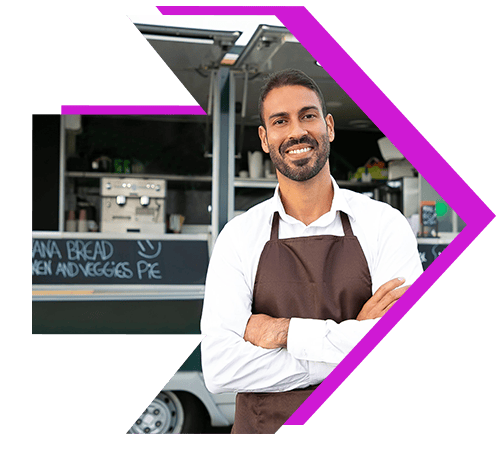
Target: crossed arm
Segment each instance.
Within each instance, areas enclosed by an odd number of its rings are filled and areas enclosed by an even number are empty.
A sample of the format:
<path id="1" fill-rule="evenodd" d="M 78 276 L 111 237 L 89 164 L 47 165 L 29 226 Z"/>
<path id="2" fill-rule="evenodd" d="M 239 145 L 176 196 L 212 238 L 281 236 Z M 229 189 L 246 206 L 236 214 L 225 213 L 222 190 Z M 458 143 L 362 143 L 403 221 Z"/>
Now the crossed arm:
<path id="1" fill-rule="evenodd" d="M 245 331 L 244 340 L 260 347 L 268 349 L 287 348 L 288 331 L 290 324 L 290 319 L 284 318 L 276 318 L 263 314 L 253 314 L 248 321 Z M 370 319 L 376 319 L 382 317 L 407 290 L 410 286 L 399 287 L 406 281 L 402 278 L 396 278 L 382 285 L 375 293 L 365 304 L 356 319 L 359 321 Z"/>
<path id="2" fill-rule="evenodd" d="M 246 392 L 274 392 L 305 387 L 322 382 L 336 366 L 400 297 L 408 288 L 402 286 L 404 281 L 396 278 L 384 284 L 384 279 L 404 274 L 409 283 L 415 282 L 422 270 L 413 235 L 407 223 L 408 232 L 402 236 L 394 230 L 404 225 L 406 219 L 395 217 L 389 222 L 395 224 L 384 228 L 382 235 L 368 238 L 376 238 L 380 248 L 384 248 L 392 240 L 391 248 L 397 249 L 397 253 L 384 251 L 370 256 L 370 262 L 375 269 L 372 273 L 372 284 L 380 287 L 367 302 L 357 318 L 337 323 L 332 320 L 321 320 L 296 318 L 288 319 L 252 314 L 252 275 L 255 261 L 250 258 L 253 254 L 240 254 L 237 240 L 239 235 L 253 231 L 245 229 L 238 234 L 229 232 L 221 233 L 213 252 L 206 281 L 201 330 L 204 337 L 201 344 L 203 373 L 208 389 L 214 393 L 231 391 Z"/>
<path id="3" fill-rule="evenodd" d="M 351 320 L 338 324 L 332 321 L 324 321 L 309 319 L 296 319 L 274 318 L 261 314 L 245 315 L 245 311 L 250 308 L 250 298 L 247 305 L 232 302 L 230 307 L 212 309 L 210 303 L 205 305 L 201 331 L 206 335 L 202 342 L 202 360 L 205 382 L 210 391 L 216 393 L 232 391 L 245 392 L 273 392 L 304 387 L 322 382 L 340 361 L 371 328 L 375 318 L 381 317 L 408 288 L 393 289 L 404 282 L 396 279 L 380 287 L 365 305 L 356 320 Z M 290 327 L 297 326 L 303 327 L 300 333 L 295 332 L 287 333 Z M 309 338 L 303 340 L 304 331 Z M 231 284 L 235 278 L 229 278 Z"/>

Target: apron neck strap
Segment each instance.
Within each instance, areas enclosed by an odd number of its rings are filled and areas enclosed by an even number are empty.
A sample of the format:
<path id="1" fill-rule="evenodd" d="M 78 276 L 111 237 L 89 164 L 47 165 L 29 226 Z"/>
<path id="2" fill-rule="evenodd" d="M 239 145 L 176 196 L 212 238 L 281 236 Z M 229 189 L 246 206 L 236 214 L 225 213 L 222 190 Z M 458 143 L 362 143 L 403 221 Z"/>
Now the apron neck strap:
<path id="1" fill-rule="evenodd" d="M 280 219 L 278 210 L 274 212 L 273 220 L 272 224 L 271 235 L 270 239 L 273 240 L 278 240 L 279 228 L 279 219 Z"/>
<path id="2" fill-rule="evenodd" d="M 345 236 L 353 236 L 353 234 L 350 222 L 348 216 L 343 211 L 339 211 Z"/>
<path id="3" fill-rule="evenodd" d="M 280 219 L 278 211 L 274 212 L 270 240 L 278 240 L 279 230 L 279 221 Z M 346 236 L 353 236 L 353 234 L 349 218 L 343 211 L 339 211 L 342 223 L 344 234 Z"/>

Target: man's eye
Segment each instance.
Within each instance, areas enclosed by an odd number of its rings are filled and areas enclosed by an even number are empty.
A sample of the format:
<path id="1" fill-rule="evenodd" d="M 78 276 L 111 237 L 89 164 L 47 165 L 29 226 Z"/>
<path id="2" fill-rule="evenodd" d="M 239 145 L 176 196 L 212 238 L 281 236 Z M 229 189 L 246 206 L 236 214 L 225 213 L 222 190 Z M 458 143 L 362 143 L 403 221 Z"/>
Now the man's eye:
<path id="1" fill-rule="evenodd" d="M 279 119 L 277 120 L 272 124 L 276 125 L 280 125 L 286 122 L 285 121 L 284 119 Z"/>
<path id="2" fill-rule="evenodd" d="M 312 119 L 316 117 L 316 115 L 312 113 L 308 114 L 307 114 L 303 117 L 306 119 Z"/>

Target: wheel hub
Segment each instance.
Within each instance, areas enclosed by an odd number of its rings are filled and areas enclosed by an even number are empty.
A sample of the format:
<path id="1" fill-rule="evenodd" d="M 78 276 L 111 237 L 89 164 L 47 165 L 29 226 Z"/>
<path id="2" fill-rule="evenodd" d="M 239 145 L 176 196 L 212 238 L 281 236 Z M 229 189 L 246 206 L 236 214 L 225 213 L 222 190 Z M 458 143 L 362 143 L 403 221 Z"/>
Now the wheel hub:
<path id="1" fill-rule="evenodd" d="M 184 421 L 184 417 L 182 405 L 177 396 L 171 392 L 161 392 L 137 420 L 133 426 L 129 430 L 128 434 L 157 434 L 180 433 Z"/>

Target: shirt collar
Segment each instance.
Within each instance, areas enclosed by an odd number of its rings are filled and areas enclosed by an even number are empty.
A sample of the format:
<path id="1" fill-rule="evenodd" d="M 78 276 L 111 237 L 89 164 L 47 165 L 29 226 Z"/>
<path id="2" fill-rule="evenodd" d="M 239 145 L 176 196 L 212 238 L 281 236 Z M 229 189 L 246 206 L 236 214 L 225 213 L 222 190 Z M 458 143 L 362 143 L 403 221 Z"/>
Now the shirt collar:
<path id="1" fill-rule="evenodd" d="M 338 211 L 342 211 L 348 215 L 351 220 L 356 220 L 351 208 L 348 203 L 344 194 L 333 177 L 331 177 L 332 184 L 334 189 L 334 196 L 331 208 L 329 212 L 325 214 L 316 221 L 316 225 L 321 226 L 321 225 L 326 226 L 334 221 Z M 279 191 L 279 183 L 275 189 L 274 195 L 272 199 L 269 217 L 269 223 L 272 223 L 274 212 L 278 211 L 281 219 L 290 223 L 296 223 L 297 220 L 285 212 L 281 199 Z"/>

